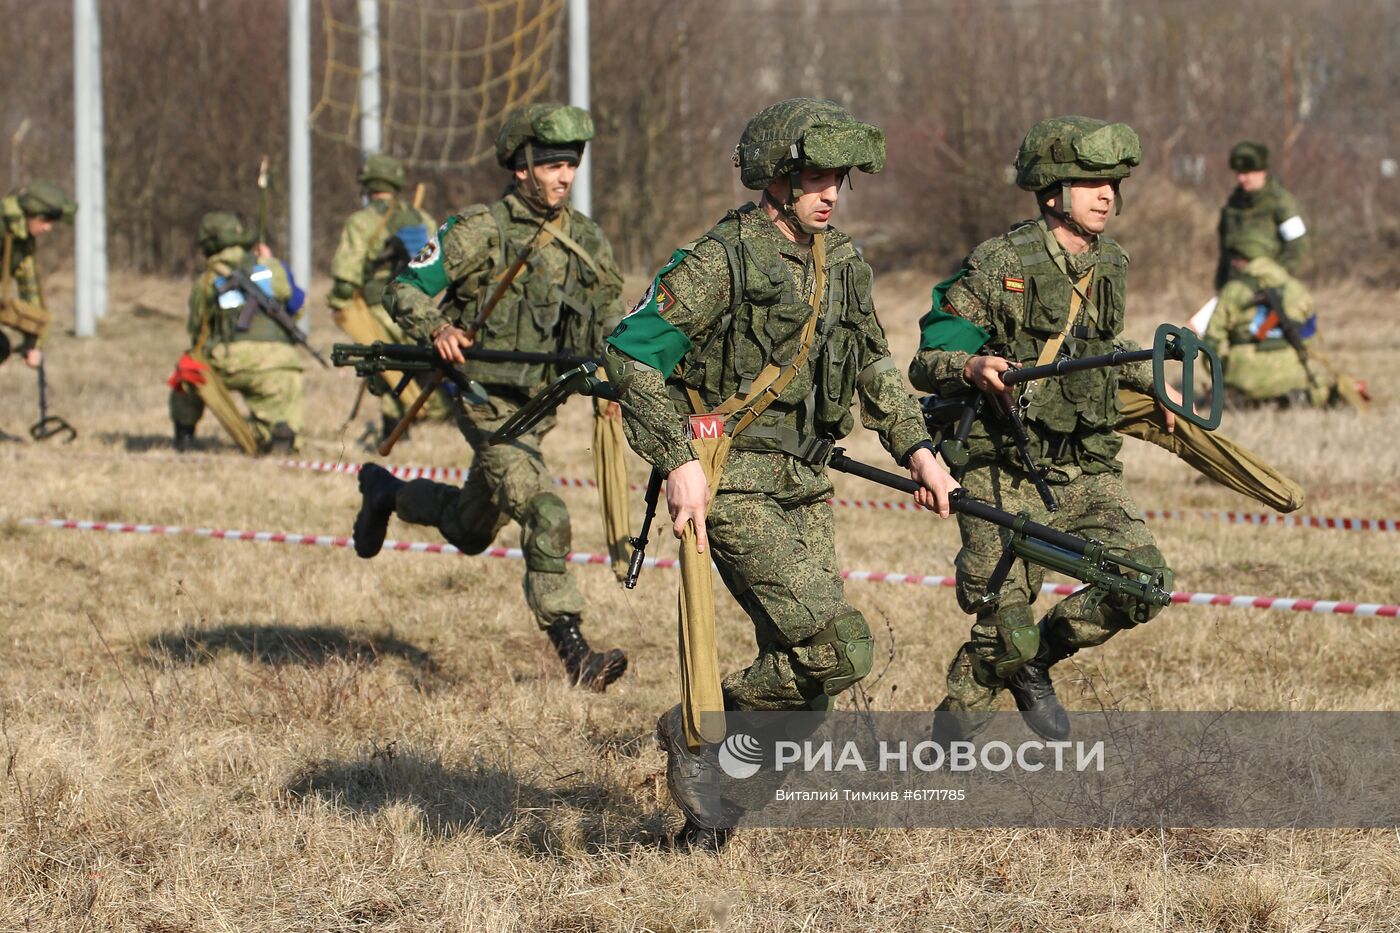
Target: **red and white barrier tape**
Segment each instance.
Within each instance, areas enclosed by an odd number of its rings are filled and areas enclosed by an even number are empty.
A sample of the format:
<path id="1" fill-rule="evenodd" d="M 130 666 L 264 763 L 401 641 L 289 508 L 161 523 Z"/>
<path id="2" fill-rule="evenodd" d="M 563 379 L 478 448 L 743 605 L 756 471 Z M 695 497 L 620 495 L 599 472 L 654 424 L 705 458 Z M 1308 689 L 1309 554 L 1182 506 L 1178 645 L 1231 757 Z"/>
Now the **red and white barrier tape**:
<path id="1" fill-rule="evenodd" d="M 1196 519 L 1247 525 L 1273 525 L 1359 531 L 1400 531 L 1400 520 L 1313 516 L 1296 516 L 1271 513 L 1201 510 L 1146 510 L 1141 513 L 1145 519 L 1154 521 Z M 423 478 L 453 482 L 464 481 L 468 471 L 462 468 L 397 466 L 386 464 L 386 469 L 401 479 Z M 913 501 L 832 498 L 829 502 L 836 507 L 875 511 L 920 511 Z M 353 474 L 359 472 L 360 464 L 323 461 L 283 460 L 275 463 L 280 467 L 324 472 Z M 597 486 L 593 479 L 562 477 L 553 477 L 553 485 L 574 488 L 591 488 Z M 638 489 L 641 485 L 633 484 L 631 488 Z"/>
<path id="2" fill-rule="evenodd" d="M 214 539 L 340 548 L 351 547 L 351 538 L 341 536 L 249 531 L 74 520 L 25 518 L 20 520 L 21 525 L 58 529 L 161 535 L 184 535 Z M 1373 617 L 1400 617 L 1400 605 L 1277 597 L 1200 593 L 1178 591 L 1172 594 L 1173 603 Z M 847 580 L 937 587 L 954 587 L 954 577 L 878 571 L 847 570 L 840 573 Z M 449 544 L 386 540 L 384 550 L 421 553 L 460 554 L 460 550 Z M 611 558 L 604 554 L 572 552 L 565 558 L 571 564 L 608 564 Z M 519 560 L 524 556 L 519 548 L 492 548 L 482 552 L 483 556 Z M 1078 584 L 1044 583 L 1041 593 L 1069 595 L 1081 588 Z M 679 561 L 672 558 L 646 558 L 645 566 L 669 569 L 678 567 Z"/>

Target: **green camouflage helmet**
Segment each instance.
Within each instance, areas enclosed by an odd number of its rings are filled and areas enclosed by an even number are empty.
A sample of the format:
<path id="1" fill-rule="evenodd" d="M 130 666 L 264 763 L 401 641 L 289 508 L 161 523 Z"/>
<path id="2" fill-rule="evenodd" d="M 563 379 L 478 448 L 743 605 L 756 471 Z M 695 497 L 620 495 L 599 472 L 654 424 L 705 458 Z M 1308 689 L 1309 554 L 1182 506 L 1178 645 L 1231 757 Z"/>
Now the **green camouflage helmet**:
<path id="1" fill-rule="evenodd" d="M 400 160 L 387 154 L 377 153 L 367 157 L 358 176 L 358 183 L 373 192 L 398 191 L 404 186 L 406 179 L 404 166 Z"/>
<path id="2" fill-rule="evenodd" d="M 588 111 L 578 107 L 553 103 L 538 103 L 517 108 L 507 116 L 496 138 L 496 159 L 503 168 L 515 168 L 515 156 L 526 143 L 531 143 L 535 153 L 534 162 L 554 161 L 549 157 L 563 150 L 572 151 L 576 156 L 581 156 L 585 143 L 592 139 L 595 131 L 593 121 Z"/>
<path id="3" fill-rule="evenodd" d="M 1090 179 L 1122 179 L 1129 176 L 1132 167 L 1140 164 L 1142 151 L 1139 137 L 1128 125 L 1079 116 L 1062 116 L 1042 120 L 1033 126 L 1021 144 L 1016 157 L 1016 183 L 1024 190 L 1039 192 L 1056 183 Z"/>
<path id="4" fill-rule="evenodd" d="M 232 246 L 251 246 L 255 238 L 255 233 L 246 227 L 239 215 L 226 211 L 214 211 L 205 214 L 200 222 L 197 235 L 199 245 L 206 256 L 211 255 Z"/>
<path id="5" fill-rule="evenodd" d="M 734 164 L 740 169 L 742 183 L 751 190 L 763 190 L 777 177 L 795 172 L 804 167 L 818 169 L 856 168 L 871 174 L 882 171 L 886 157 L 884 133 L 879 127 L 856 121 L 849 112 L 834 101 L 810 98 L 793 98 L 765 108 L 749 120 L 734 151 Z"/>
<path id="6" fill-rule="evenodd" d="M 57 221 L 72 223 L 78 206 L 59 185 L 48 181 L 38 180 L 31 183 L 20 190 L 17 197 L 21 208 L 27 216 L 42 216 Z"/>
<path id="7" fill-rule="evenodd" d="M 1251 140 L 1246 140 L 1238 143 L 1230 150 L 1229 159 L 1229 168 L 1235 172 L 1248 172 L 1268 169 L 1269 150 L 1264 144 Z"/>

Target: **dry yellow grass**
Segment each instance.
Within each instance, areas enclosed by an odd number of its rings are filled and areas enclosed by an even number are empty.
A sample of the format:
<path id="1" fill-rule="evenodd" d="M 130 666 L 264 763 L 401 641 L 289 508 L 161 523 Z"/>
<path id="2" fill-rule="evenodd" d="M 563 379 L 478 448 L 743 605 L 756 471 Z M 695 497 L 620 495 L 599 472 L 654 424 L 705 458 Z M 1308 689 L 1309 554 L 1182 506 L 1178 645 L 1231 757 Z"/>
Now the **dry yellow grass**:
<path id="1" fill-rule="evenodd" d="M 632 670 L 603 697 L 569 689 L 522 605 L 518 562 L 402 553 L 360 562 L 349 551 L 33 530 L 12 521 L 30 515 L 346 534 L 358 500 L 352 478 L 290 471 L 265 462 L 168 462 L 164 379 L 181 347 L 184 283 L 121 280 L 99 341 L 52 340 L 51 405 L 83 432 L 73 446 L 3 445 L 0 690 L 0 930 L 216 930 L 1102 930 L 1343 931 L 1396 929 L 1400 842 L 1392 832 L 743 831 L 720 856 L 674 856 L 657 843 L 679 821 L 664 794 L 663 757 L 650 740 L 656 715 L 676 699 L 672 573 L 651 569 L 629 594 L 601 567 L 575 570 L 591 603 L 590 637 L 631 652 Z M 1155 709 L 1396 709 L 1400 646 L 1394 621 L 1179 606 L 1067 666 L 1059 678 L 1070 705 Z M 1329 350 L 1368 376 L 1381 403 L 1374 417 L 1312 412 L 1227 417 L 1226 430 L 1276 462 L 1309 488 L 1308 513 L 1392 517 L 1398 513 L 1400 358 L 1390 294 L 1322 293 Z M 1185 520 L 1156 526 L 1181 588 L 1400 602 L 1400 538 L 1393 534 L 1239 527 Z M 941 697 L 942 668 L 967 628 L 948 590 L 852 583 L 849 596 L 870 615 L 887 668 L 868 688 L 876 709 L 926 709 Z M 956 531 L 928 515 L 838 512 L 845 566 L 950 574 Z M 1255 508 L 1198 480 L 1158 450 L 1135 444 L 1128 453 L 1129 484 L 1144 507 Z M 337 431 L 355 388 L 349 374 L 308 370 L 309 458 L 359 460 L 365 455 Z M 899 357 L 907 358 L 931 276 L 902 274 L 880 281 L 878 297 Z M 420 427 L 395 461 L 464 466 L 465 447 L 449 426 Z M 588 467 L 583 406 L 573 402 L 548 450 L 560 474 L 583 475 Z M 33 374 L 14 363 L 0 369 L 7 432 L 22 433 L 34 416 Z M 719 598 L 722 666 L 730 670 L 752 657 L 750 630 L 729 599 Z M 1130 313 L 1139 337 L 1159 318 L 1184 319 L 1204 295 L 1140 296 Z M 589 493 L 569 489 L 579 550 L 600 550 L 598 515 Z M 841 495 L 887 499 L 886 490 L 841 478 Z M 207 418 L 200 434 L 208 452 L 232 453 Z M 434 540 L 431 530 L 394 524 L 393 536 Z M 862 456 L 879 459 L 872 436 L 850 444 Z M 332 330 L 320 317 L 314 342 L 328 346 Z"/>

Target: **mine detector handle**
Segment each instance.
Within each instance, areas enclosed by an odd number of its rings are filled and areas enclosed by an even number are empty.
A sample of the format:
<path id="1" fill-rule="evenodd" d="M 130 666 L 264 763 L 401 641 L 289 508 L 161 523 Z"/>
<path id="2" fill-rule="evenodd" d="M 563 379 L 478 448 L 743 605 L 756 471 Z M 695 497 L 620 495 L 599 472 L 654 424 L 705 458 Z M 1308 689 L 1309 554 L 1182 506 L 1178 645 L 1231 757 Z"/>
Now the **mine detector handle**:
<path id="1" fill-rule="evenodd" d="M 1165 606 L 1171 603 L 1171 570 L 1150 567 L 1118 554 L 1101 542 L 1082 538 L 1033 521 L 1025 513 L 1013 514 L 976 499 L 960 489 L 949 493 L 950 510 L 995 524 L 1012 532 L 1006 550 L 987 586 L 989 602 L 995 602 L 1015 556 L 1068 575 L 1113 594 L 1127 595 L 1135 601 L 1134 616 L 1144 616 L 1148 605 Z M 910 494 L 916 493 L 921 487 L 915 480 L 848 458 L 841 448 L 834 448 L 828 464 L 831 468 Z"/>
<path id="2" fill-rule="evenodd" d="M 1000 373 L 1000 378 L 1005 385 L 1012 386 L 1038 379 L 1050 378 L 1091 369 L 1121 366 L 1150 360 L 1153 364 L 1154 394 L 1159 402 L 1178 416 L 1206 430 L 1214 430 L 1221 422 L 1224 399 L 1223 371 L 1218 355 L 1191 330 L 1165 322 L 1155 331 L 1153 348 L 1140 350 L 1117 350 L 1108 354 L 1078 358 L 1064 358 L 1044 365 L 1019 368 Z M 1203 417 L 1195 412 L 1196 393 L 1194 379 L 1195 367 L 1199 356 L 1204 356 L 1210 377 L 1210 415 Z M 1165 363 L 1168 359 L 1183 363 L 1181 392 L 1183 399 L 1179 405 L 1171 400 L 1166 392 Z"/>
<path id="3" fill-rule="evenodd" d="M 660 469 L 652 467 L 645 493 L 645 509 L 643 521 L 638 535 L 630 538 L 630 542 L 633 548 L 623 585 L 628 589 L 634 589 L 643 567 L 651 529 L 657 511 L 661 488 L 664 477 Z"/>

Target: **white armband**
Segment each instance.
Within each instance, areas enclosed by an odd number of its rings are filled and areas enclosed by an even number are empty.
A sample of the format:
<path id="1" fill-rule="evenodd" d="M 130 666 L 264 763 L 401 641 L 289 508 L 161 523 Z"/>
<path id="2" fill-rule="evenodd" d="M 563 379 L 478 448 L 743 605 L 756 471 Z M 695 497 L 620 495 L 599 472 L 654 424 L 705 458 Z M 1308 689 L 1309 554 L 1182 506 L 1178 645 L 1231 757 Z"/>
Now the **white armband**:
<path id="1" fill-rule="evenodd" d="M 1295 215 L 1281 222 L 1278 227 L 1278 233 L 1283 242 L 1290 242 L 1305 235 L 1307 230 L 1301 216 Z"/>

